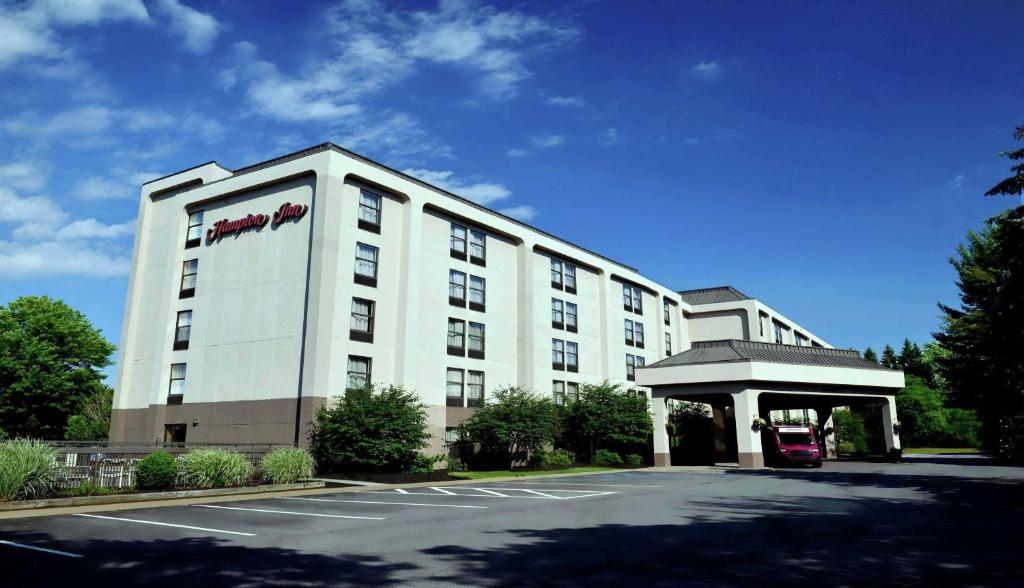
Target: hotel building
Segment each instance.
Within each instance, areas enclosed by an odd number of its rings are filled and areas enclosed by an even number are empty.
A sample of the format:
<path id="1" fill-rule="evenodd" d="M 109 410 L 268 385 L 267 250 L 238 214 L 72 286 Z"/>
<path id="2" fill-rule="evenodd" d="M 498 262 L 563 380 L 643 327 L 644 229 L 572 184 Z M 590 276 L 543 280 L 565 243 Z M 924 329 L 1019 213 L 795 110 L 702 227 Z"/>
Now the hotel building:
<path id="1" fill-rule="evenodd" d="M 349 388 L 367 383 L 402 385 L 417 392 L 428 409 L 433 453 L 442 449 L 445 432 L 473 412 L 495 387 L 514 385 L 551 395 L 560 402 L 573 398 L 580 383 L 610 382 L 638 386 L 654 399 L 656 461 L 668 463 L 664 433 L 665 399 L 695 395 L 715 406 L 716 418 L 746 419 L 760 409 L 743 394 L 758 375 L 725 373 L 700 358 L 709 354 L 733 371 L 741 361 L 728 353 L 749 344 L 781 352 L 807 408 L 808 386 L 826 387 L 824 394 L 866 395 L 886 401 L 902 383 L 902 374 L 872 368 L 759 301 L 729 287 L 679 291 L 654 282 L 625 265 L 330 143 L 233 171 L 211 161 L 143 185 L 125 314 L 110 439 L 123 442 L 305 443 L 315 410 Z M 814 369 L 850 370 L 857 378 L 813 374 Z M 739 459 L 755 449 L 739 440 Z"/>

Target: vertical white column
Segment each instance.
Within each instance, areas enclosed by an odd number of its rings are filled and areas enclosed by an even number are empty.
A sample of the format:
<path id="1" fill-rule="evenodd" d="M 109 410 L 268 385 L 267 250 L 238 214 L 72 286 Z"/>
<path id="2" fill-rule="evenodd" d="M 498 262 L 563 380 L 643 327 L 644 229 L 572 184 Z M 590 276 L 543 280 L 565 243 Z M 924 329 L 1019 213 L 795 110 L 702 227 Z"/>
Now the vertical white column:
<path id="1" fill-rule="evenodd" d="M 752 429 L 753 418 L 758 416 L 758 391 L 748 389 L 743 391 L 732 394 L 734 405 L 737 441 L 738 460 L 740 467 L 749 468 L 760 468 L 764 467 L 761 439 L 761 433 Z"/>
<path id="2" fill-rule="evenodd" d="M 668 415 L 667 398 L 652 397 L 654 431 L 653 432 L 653 453 L 655 466 L 671 466 L 669 438 L 667 429 Z"/>
<path id="3" fill-rule="evenodd" d="M 898 422 L 895 401 L 895 396 L 885 396 L 886 402 L 881 406 L 882 414 L 883 434 L 885 440 L 887 452 L 890 456 L 898 452 L 901 448 L 900 440 L 898 435 L 894 430 L 894 424 Z"/>

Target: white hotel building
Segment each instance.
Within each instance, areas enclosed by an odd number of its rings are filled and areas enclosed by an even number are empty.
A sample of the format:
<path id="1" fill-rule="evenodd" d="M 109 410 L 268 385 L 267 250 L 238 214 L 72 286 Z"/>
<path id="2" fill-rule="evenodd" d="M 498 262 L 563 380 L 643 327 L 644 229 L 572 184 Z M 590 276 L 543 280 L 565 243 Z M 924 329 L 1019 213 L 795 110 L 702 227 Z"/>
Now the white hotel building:
<path id="1" fill-rule="evenodd" d="M 603 381 L 642 386 L 654 401 L 656 463 L 668 463 L 665 398 L 691 398 L 712 404 L 717 424 L 732 418 L 738 434 L 717 441 L 743 465 L 760 466 L 760 437 L 746 430 L 750 418 L 776 408 L 812 408 L 822 411 L 866 399 L 880 399 L 891 429 L 895 419 L 892 396 L 903 384 L 902 375 L 864 362 L 856 353 L 835 350 L 823 339 L 764 304 L 728 287 L 679 292 L 641 276 L 636 270 L 330 143 L 234 171 L 210 162 L 146 183 L 142 189 L 110 439 L 122 442 L 305 443 L 315 410 L 350 387 L 365 383 L 402 385 L 417 392 L 428 407 L 434 453 L 441 449 L 446 429 L 457 425 L 496 387 L 512 385 L 571 399 L 579 384 Z M 889 448 L 898 449 L 898 436 L 888 434 Z"/>

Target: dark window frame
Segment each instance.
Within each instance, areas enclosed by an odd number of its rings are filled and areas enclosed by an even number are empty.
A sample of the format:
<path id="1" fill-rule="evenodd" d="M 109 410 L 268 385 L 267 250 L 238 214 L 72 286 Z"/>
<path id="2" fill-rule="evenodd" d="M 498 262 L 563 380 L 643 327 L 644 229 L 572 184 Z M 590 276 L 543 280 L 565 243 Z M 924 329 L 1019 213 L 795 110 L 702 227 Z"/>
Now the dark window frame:
<path id="1" fill-rule="evenodd" d="M 565 381 L 559 380 L 552 380 L 552 392 L 553 400 L 556 405 L 565 405 Z M 559 384 L 561 389 L 559 391 Z"/>
<path id="2" fill-rule="evenodd" d="M 477 229 L 468 228 L 468 233 L 467 250 L 469 254 L 469 261 L 473 264 L 485 267 L 486 265 L 487 236 L 485 232 Z M 480 245 L 483 255 L 481 256 L 474 255 L 473 250 L 475 244 L 473 241 L 474 235 L 479 235 L 482 239 L 482 245 Z"/>
<path id="3" fill-rule="evenodd" d="M 361 188 L 358 203 L 357 219 L 359 228 L 365 230 L 378 234 L 381 232 L 383 199 L 382 195 Z M 363 204 L 363 195 L 372 196 L 376 198 L 377 208 Z M 374 211 L 376 218 L 376 222 L 362 218 L 364 210 Z"/>
<path id="4" fill-rule="evenodd" d="M 357 297 L 352 297 L 352 306 L 354 307 L 356 303 L 366 303 L 369 307 L 368 315 L 356 314 L 355 308 L 352 308 L 350 318 L 350 340 L 372 343 L 374 339 L 375 313 L 376 301 Z M 367 329 L 363 330 L 355 329 L 352 325 L 357 316 L 365 318 L 367 325 Z"/>
<path id="5" fill-rule="evenodd" d="M 552 298 L 551 311 L 552 315 L 551 320 L 552 327 L 556 329 L 564 329 L 564 309 L 565 305 L 564 301 L 556 298 Z M 560 307 L 557 311 L 555 308 L 556 302 Z M 556 313 L 558 314 L 558 318 L 556 320 Z"/>
<path id="6" fill-rule="evenodd" d="M 183 398 L 184 392 L 179 392 L 175 393 L 171 391 L 174 389 L 174 382 L 178 381 L 182 382 L 182 388 L 184 388 L 184 384 L 187 380 L 187 362 L 180 362 L 176 363 L 172 363 L 170 370 L 168 388 L 168 402 L 171 403 L 170 398 L 175 397 L 180 400 L 175 404 L 181 404 L 180 399 Z M 184 374 L 179 378 L 174 378 L 174 368 L 179 365 L 184 366 Z"/>
<path id="7" fill-rule="evenodd" d="M 464 308 L 467 306 L 468 294 L 468 274 L 459 270 L 449 269 L 449 305 Z M 453 282 L 453 276 L 458 275 L 462 276 L 462 297 L 453 296 L 453 288 L 460 287 L 457 283 Z"/>
<path id="8" fill-rule="evenodd" d="M 565 381 L 565 390 L 566 402 L 570 401 L 574 402 L 579 400 L 579 383 L 575 382 Z M 570 393 L 570 386 L 575 387 L 575 391 Z"/>
<path id="9" fill-rule="evenodd" d="M 465 370 L 460 368 L 446 368 L 446 406 L 462 407 L 465 406 L 465 384 L 466 386 Z M 460 392 L 459 396 L 452 396 L 449 391 L 450 386 L 453 382 L 449 379 L 449 375 L 454 372 L 458 372 L 460 374 L 460 378 L 459 382 Z"/>
<path id="10" fill-rule="evenodd" d="M 372 287 L 376 287 L 378 283 L 379 270 L 380 248 L 366 243 L 356 242 L 355 255 L 354 280 L 356 283 Z M 372 264 L 373 272 L 372 276 L 365 274 L 359 272 L 360 261 Z M 360 257 L 361 246 L 372 249 L 374 253 L 374 257 L 372 261 Z"/>
<path id="11" fill-rule="evenodd" d="M 664 306 L 664 324 L 667 326 L 671 326 L 671 313 L 669 304 L 665 303 Z"/>
<path id="12" fill-rule="evenodd" d="M 358 389 L 350 386 L 351 376 L 354 373 L 361 373 L 351 371 L 351 364 L 353 359 L 358 360 L 365 360 L 366 366 L 365 379 L 364 386 L 368 385 L 372 385 L 372 368 L 373 362 L 372 358 L 366 356 L 352 355 L 347 356 L 346 375 L 346 391 Z"/>
<path id="13" fill-rule="evenodd" d="M 466 320 L 450 317 L 448 319 L 448 328 L 446 332 L 446 342 L 447 354 L 451 356 L 465 357 L 466 353 L 466 340 L 467 336 L 466 329 Z M 452 345 L 452 341 L 453 333 L 461 337 L 461 344 L 457 346 Z M 461 325 L 461 333 L 452 330 L 452 324 Z"/>
<path id="14" fill-rule="evenodd" d="M 641 349 L 645 348 L 645 337 L 643 323 L 640 321 L 633 321 L 634 329 L 633 337 L 634 339 L 634 347 Z"/>
<path id="15" fill-rule="evenodd" d="M 671 357 L 672 353 L 671 333 L 665 332 L 665 339 L 666 357 Z"/>
<path id="16" fill-rule="evenodd" d="M 557 259 L 551 258 L 551 286 L 558 290 L 564 290 L 564 265 L 562 261 Z M 556 272 L 556 264 L 557 266 L 557 275 Z"/>
<path id="17" fill-rule="evenodd" d="M 486 384 L 484 371 L 480 370 L 467 370 L 464 385 L 464 390 L 466 407 L 475 408 L 483 405 L 484 401 Z M 479 392 L 479 398 L 472 398 L 469 393 L 472 385 L 469 380 L 472 375 L 477 374 L 480 376 Z"/>
<path id="18" fill-rule="evenodd" d="M 577 342 L 567 341 L 565 343 L 565 352 L 566 370 L 575 373 L 579 371 L 579 346 Z M 570 351 L 570 349 L 575 349 L 575 351 Z M 570 360 L 574 358 L 571 362 Z"/>
<path id="19" fill-rule="evenodd" d="M 467 260 L 469 229 L 452 221 L 450 232 L 450 257 L 464 261 Z M 456 235 L 456 229 L 461 229 L 463 236 L 458 238 Z M 461 241 L 461 248 L 456 246 Z"/>
<path id="20" fill-rule="evenodd" d="M 189 298 L 194 296 L 195 292 L 195 283 L 197 282 L 198 268 L 198 258 L 191 258 L 193 259 L 184 260 L 182 264 L 182 270 L 181 279 L 179 285 L 179 299 Z M 195 276 L 192 287 L 185 288 L 185 279 L 190 276 Z M 195 263 L 194 271 L 191 273 L 185 273 L 189 263 Z"/>
<path id="21" fill-rule="evenodd" d="M 626 379 L 629 381 L 635 381 L 636 356 L 627 353 L 626 358 Z"/>
<path id="22" fill-rule="evenodd" d="M 184 423 L 172 423 L 164 425 L 164 443 L 186 443 L 188 425 Z M 180 439 L 176 437 L 179 437 L 178 433 L 180 433 Z"/>
<path id="23" fill-rule="evenodd" d="M 562 282 L 564 291 L 570 294 L 576 294 L 578 282 L 577 281 L 578 269 L 576 265 L 562 261 Z M 572 285 L 569 284 L 571 274 L 571 279 Z"/>
<path id="24" fill-rule="evenodd" d="M 552 338 L 552 369 L 561 371 L 565 371 L 565 341 L 560 339 L 556 339 Z M 560 361 L 555 359 L 560 355 Z"/>
<path id="25" fill-rule="evenodd" d="M 485 312 L 486 308 L 486 278 L 479 276 L 469 275 L 467 281 L 467 299 L 469 309 L 474 311 Z M 483 302 L 477 302 L 473 301 L 473 292 L 480 292 L 480 297 Z M 481 281 L 483 287 L 478 289 L 473 287 L 473 283 L 474 279 Z"/>
<path id="26" fill-rule="evenodd" d="M 643 315 L 643 305 L 642 300 L 643 296 L 643 292 L 641 288 L 629 284 L 623 283 L 623 304 L 624 310 L 632 312 L 635 314 Z M 627 295 L 626 297 L 627 291 L 629 294 L 629 302 L 626 301 Z"/>
<path id="27" fill-rule="evenodd" d="M 574 333 L 578 333 L 578 305 L 574 303 L 566 301 L 565 304 L 565 330 Z M 571 315 L 572 319 L 571 324 L 568 319 Z M 570 312 L 570 307 L 572 307 L 572 312 Z"/>
<path id="28" fill-rule="evenodd" d="M 204 224 L 205 214 L 205 210 L 197 210 L 189 213 L 187 224 L 186 239 L 184 248 L 188 249 L 196 247 L 200 245 L 202 240 L 202 232 L 201 228 Z M 189 238 L 189 235 L 194 227 L 200 227 L 199 235 L 197 237 Z M 197 215 L 200 217 L 197 223 L 193 223 L 193 217 Z"/>
<path id="29" fill-rule="evenodd" d="M 185 350 L 189 348 L 190 337 L 191 333 L 192 315 L 193 311 L 190 309 L 177 311 L 175 326 L 175 332 L 173 344 L 173 350 Z M 189 319 L 189 324 L 184 326 L 181 325 L 182 316 L 187 314 Z M 186 329 L 186 335 L 183 339 L 181 335 L 182 329 Z"/>
<path id="30" fill-rule="evenodd" d="M 634 331 L 634 321 L 628 318 L 624 319 L 624 332 L 625 344 L 628 346 L 634 346 L 634 340 L 635 336 Z"/>
<path id="31" fill-rule="evenodd" d="M 471 321 L 467 321 L 465 336 L 465 340 L 467 352 L 467 357 L 475 359 L 484 359 L 486 348 L 486 328 L 484 324 Z M 474 349 L 472 344 L 474 337 L 471 330 L 477 325 L 480 329 L 480 334 L 479 338 L 480 344 L 480 349 Z"/>

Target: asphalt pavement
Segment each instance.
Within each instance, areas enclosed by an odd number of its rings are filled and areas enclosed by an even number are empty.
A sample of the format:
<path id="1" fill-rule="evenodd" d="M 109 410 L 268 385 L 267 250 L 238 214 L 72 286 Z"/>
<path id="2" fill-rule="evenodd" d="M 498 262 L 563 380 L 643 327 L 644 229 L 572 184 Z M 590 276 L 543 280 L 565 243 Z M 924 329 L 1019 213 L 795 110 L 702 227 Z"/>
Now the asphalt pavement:
<path id="1" fill-rule="evenodd" d="M 0 520 L 0 586 L 172 586 L 194 588 L 211 586 L 464 585 L 691 585 L 824 586 L 941 585 L 1024 586 L 1019 539 L 1024 517 L 1024 469 L 995 466 L 984 460 L 939 457 L 919 457 L 902 464 L 828 463 L 820 470 L 737 471 L 722 473 L 658 472 L 644 471 L 495 483 L 339 493 L 19 519 Z"/>

